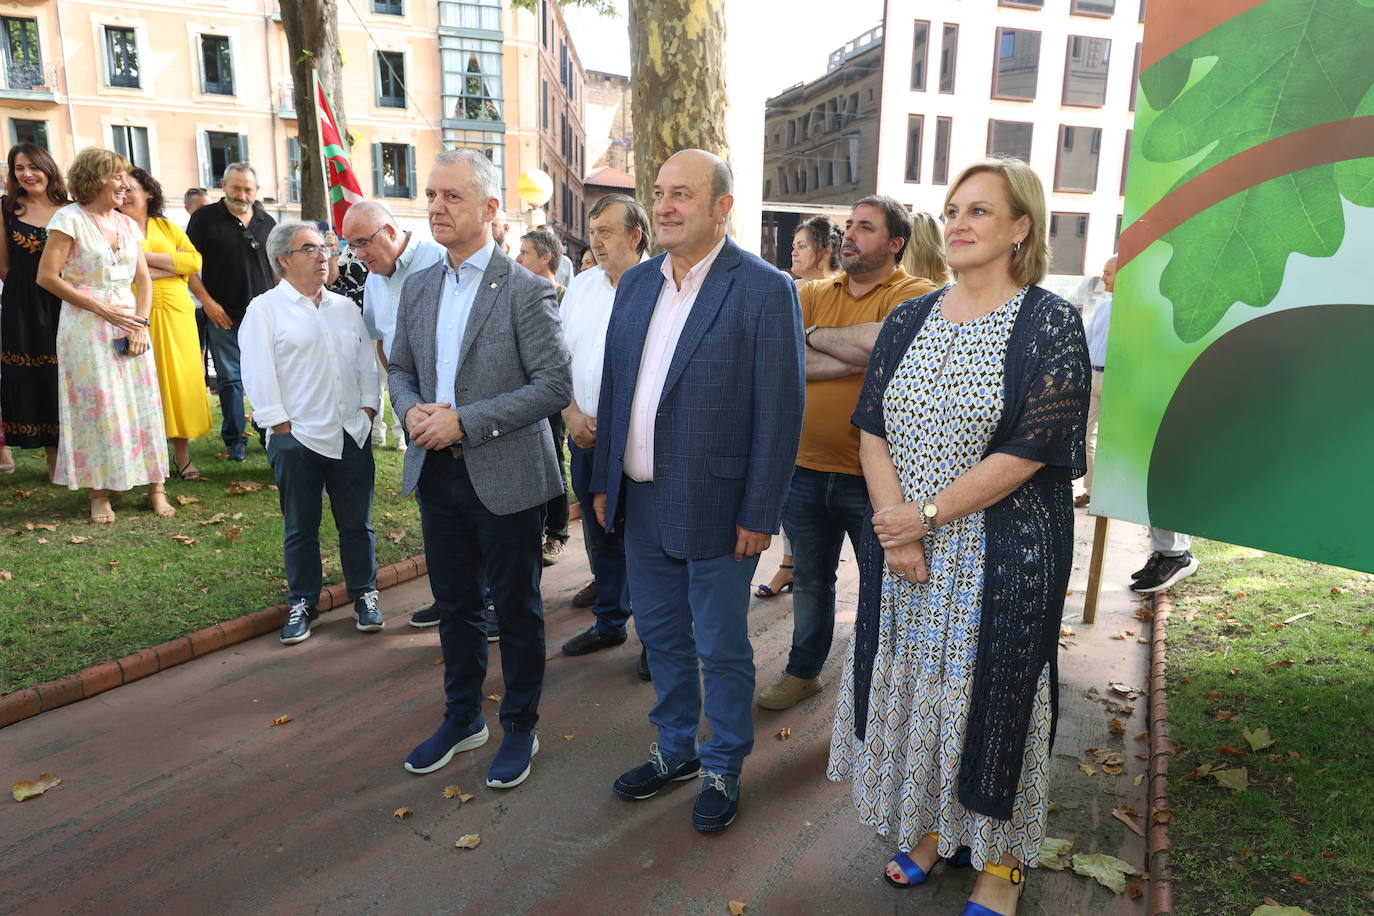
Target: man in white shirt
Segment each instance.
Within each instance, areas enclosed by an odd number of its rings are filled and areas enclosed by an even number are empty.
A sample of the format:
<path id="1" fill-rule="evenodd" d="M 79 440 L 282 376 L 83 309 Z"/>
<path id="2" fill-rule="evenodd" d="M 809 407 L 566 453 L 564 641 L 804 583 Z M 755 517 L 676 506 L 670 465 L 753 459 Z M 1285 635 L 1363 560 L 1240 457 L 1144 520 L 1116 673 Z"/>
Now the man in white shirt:
<path id="1" fill-rule="evenodd" d="M 1088 324 L 1086 333 L 1092 374 L 1090 400 L 1086 431 L 1087 471 L 1084 478 L 1084 492 L 1074 500 L 1074 507 L 1081 508 L 1089 505 L 1095 458 L 1097 435 L 1111 313 L 1117 258 L 1115 254 L 1104 263 L 1101 279 L 1107 295 L 1094 311 Z"/>
<path id="2" fill-rule="evenodd" d="M 626 582 L 626 563 L 623 533 L 618 529 L 608 533 L 597 523 L 591 508 L 591 479 L 607 329 L 621 276 L 642 259 L 649 245 L 650 224 L 643 206 L 628 196 L 616 194 L 600 198 L 589 215 L 589 229 L 597 266 L 574 277 L 564 296 L 561 312 L 565 341 L 570 351 L 574 398 L 561 414 L 569 436 L 571 483 L 583 510 L 581 523 L 595 580 L 594 625 L 565 643 L 561 649 L 565 655 L 576 656 L 623 644 L 631 611 Z M 647 664 L 641 666 L 641 675 L 647 680 Z"/>
<path id="3" fill-rule="evenodd" d="M 359 630 L 372 633 L 384 627 L 376 589 L 375 537 L 370 518 L 375 470 L 369 439 L 372 421 L 380 405 L 376 353 L 354 302 L 325 289 L 329 249 L 312 223 L 288 221 L 275 225 L 265 244 L 269 261 L 281 279 L 277 286 L 251 300 L 239 331 L 242 382 L 257 421 L 268 433 L 268 460 L 275 474 L 284 522 L 284 563 L 291 611 L 279 637 L 284 645 L 307 640 L 320 619 L 316 602 L 322 585 L 318 534 L 322 508 L 321 490 L 327 491 L 339 537 L 340 559 Z"/>
<path id="4" fill-rule="evenodd" d="M 431 241 L 415 239 L 411 232 L 401 230 L 390 211 L 383 203 L 368 200 L 360 202 L 349 208 L 342 225 L 344 236 L 355 256 L 368 270 L 364 288 L 363 319 L 373 340 L 377 341 L 377 351 L 380 362 L 382 388 L 385 389 L 387 360 L 395 330 L 396 312 L 403 284 L 408 275 L 443 260 L 444 248 Z M 372 434 L 374 446 L 386 447 L 387 425 L 382 411 L 374 420 Z M 401 424 L 395 423 L 395 447 L 402 448 L 404 440 Z"/>

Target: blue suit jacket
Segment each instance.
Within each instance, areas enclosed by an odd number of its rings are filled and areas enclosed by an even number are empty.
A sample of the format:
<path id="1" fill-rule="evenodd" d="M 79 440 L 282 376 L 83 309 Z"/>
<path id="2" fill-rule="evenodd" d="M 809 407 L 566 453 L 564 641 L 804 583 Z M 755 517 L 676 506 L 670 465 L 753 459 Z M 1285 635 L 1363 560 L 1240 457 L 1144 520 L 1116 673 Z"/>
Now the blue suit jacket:
<path id="1" fill-rule="evenodd" d="M 734 553 L 738 525 L 757 532 L 777 533 L 800 438 L 805 392 L 804 342 L 796 287 L 789 277 L 728 239 L 700 287 L 671 361 L 657 415 L 654 434 L 654 480 L 660 541 L 668 555 L 683 559 L 702 559 Z M 600 398 L 592 492 L 607 494 L 607 524 L 622 515 L 623 464 L 632 406 L 647 331 L 663 284 L 662 255 L 629 269 L 620 280 L 609 326 Z"/>

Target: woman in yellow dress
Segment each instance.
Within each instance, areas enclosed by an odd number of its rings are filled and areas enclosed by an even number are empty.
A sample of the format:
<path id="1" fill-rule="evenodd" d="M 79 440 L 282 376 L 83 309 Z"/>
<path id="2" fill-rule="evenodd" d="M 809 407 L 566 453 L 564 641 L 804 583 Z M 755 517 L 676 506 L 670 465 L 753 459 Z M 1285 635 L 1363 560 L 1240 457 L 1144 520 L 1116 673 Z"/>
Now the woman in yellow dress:
<path id="1" fill-rule="evenodd" d="M 202 258 L 182 229 L 164 217 L 164 199 L 160 183 L 141 167 L 129 170 L 125 202 L 119 209 L 137 223 L 145 238 L 142 245 L 151 275 L 153 299 L 150 332 L 156 364 L 167 435 L 173 446 L 173 473 L 185 480 L 198 480 L 202 476 L 189 457 L 188 440 L 208 433 L 211 421 L 209 401 L 203 375 L 193 301 L 188 290 L 187 278 L 201 270 Z"/>

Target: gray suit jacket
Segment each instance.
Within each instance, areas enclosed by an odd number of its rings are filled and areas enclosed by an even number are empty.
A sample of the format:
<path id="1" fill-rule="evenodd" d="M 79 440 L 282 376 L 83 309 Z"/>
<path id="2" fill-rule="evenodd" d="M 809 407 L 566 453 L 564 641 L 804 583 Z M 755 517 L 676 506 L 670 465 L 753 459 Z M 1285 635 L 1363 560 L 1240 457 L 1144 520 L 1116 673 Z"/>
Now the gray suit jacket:
<path id="1" fill-rule="evenodd" d="M 494 514 L 505 515 L 540 505 L 564 490 L 564 477 L 557 460 L 548 419 L 571 401 L 570 359 L 563 340 L 554 287 L 514 262 L 498 249 L 494 251 L 476 295 L 463 338 L 455 384 L 456 406 L 465 435 L 459 443 L 478 499 Z M 411 406 L 435 401 L 435 335 L 446 260 L 409 276 L 402 287 L 389 366 L 388 382 L 394 411 L 402 420 Z M 403 489 L 408 494 L 417 486 L 427 451 L 411 442 L 404 460 Z"/>

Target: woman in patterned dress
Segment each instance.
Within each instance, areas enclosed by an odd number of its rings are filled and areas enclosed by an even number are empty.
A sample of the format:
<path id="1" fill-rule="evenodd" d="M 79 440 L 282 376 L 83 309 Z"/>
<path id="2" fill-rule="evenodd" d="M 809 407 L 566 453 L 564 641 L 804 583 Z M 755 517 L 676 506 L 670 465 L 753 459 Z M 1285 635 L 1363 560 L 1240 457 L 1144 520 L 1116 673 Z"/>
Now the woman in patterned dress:
<path id="1" fill-rule="evenodd" d="M 4 441 L 12 448 L 44 448 L 50 477 L 56 461 L 58 433 L 58 376 L 56 341 L 61 304 L 55 296 L 37 285 L 36 276 L 50 217 L 70 202 L 60 169 L 47 151 L 33 143 L 19 143 L 9 150 L 5 196 L 0 201 L 5 237 L 0 247 L 0 279 L 5 283 L 0 302 L 0 414 Z"/>
<path id="2" fill-rule="evenodd" d="M 1023 161 L 995 159 L 973 164 L 956 179 L 946 197 L 944 239 L 957 283 L 902 304 L 888 317 L 875 346 L 853 423 L 861 429 L 861 460 L 874 511 L 872 529 L 861 546 L 859 613 L 836 713 L 828 774 L 834 780 L 849 778 L 860 819 L 894 840 L 899 851 L 884 871 L 888 882 L 900 888 L 922 883 L 938 861 L 971 862 L 981 872 L 964 914 L 1013 914 L 1026 866 L 1034 863 L 1045 830 L 1049 757 L 1055 724 L 1057 638 L 1074 545 L 1070 481 L 1083 473 L 1089 370 L 1082 320 L 1067 302 L 1037 286 L 1048 266 L 1044 193 L 1038 178 Z"/>
<path id="3" fill-rule="evenodd" d="M 151 279 L 141 247 L 142 238 L 135 221 L 115 210 L 123 201 L 130 162 L 108 150 L 90 148 L 80 151 L 68 171 L 68 185 L 76 203 L 57 211 L 48 225 L 49 238 L 38 270 L 38 283 L 64 301 L 57 335 L 60 435 L 54 482 L 73 489 L 90 488 L 90 521 L 107 525 L 115 520 L 109 493 L 147 483 L 150 509 L 161 518 L 176 514 L 165 494 L 167 451 L 155 362 L 149 347 L 149 316 L 152 300 Z"/>

